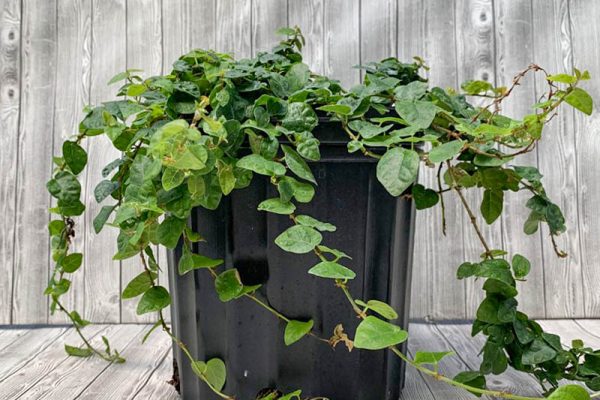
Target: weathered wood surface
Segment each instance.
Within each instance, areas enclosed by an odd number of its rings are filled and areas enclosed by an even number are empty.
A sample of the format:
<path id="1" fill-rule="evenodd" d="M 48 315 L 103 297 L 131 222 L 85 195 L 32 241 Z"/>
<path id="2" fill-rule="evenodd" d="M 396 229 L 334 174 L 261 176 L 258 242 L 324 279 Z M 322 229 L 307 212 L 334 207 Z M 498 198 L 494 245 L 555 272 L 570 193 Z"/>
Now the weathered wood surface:
<path id="1" fill-rule="evenodd" d="M 0 328 L 0 359 L 4 360 L 0 368 L 0 399 L 22 400 L 27 399 L 67 400 L 74 399 L 150 399 L 175 400 L 180 398 L 173 387 L 167 383 L 172 378 L 172 361 L 171 342 L 168 336 L 159 331 L 153 333 L 144 345 L 140 341 L 151 325 L 99 325 L 87 327 L 85 331 L 95 344 L 100 344 L 100 337 L 105 334 L 128 361 L 123 364 L 110 365 L 96 358 L 84 359 L 66 356 L 63 349 L 65 343 L 77 345 L 79 340 L 73 328 L 55 327 L 27 329 Z M 429 323 L 410 323 L 409 330 L 408 354 L 413 357 L 418 350 L 439 351 L 453 351 L 457 354 L 442 360 L 439 372 L 452 377 L 461 371 L 477 369 L 480 362 L 479 351 L 483 342 L 482 337 L 470 338 L 469 324 Z M 399 400 L 464 400 L 477 399 L 473 395 L 426 376 L 409 366 L 407 370 L 405 387 Z M 600 346 L 600 320 L 547 320 L 540 322 L 546 330 L 560 334 L 568 345 L 572 339 L 579 338 L 594 347 Z M 500 375 L 488 377 L 488 387 L 534 397 L 541 395 L 536 380 L 525 374 L 510 370 Z"/>
<path id="2" fill-rule="evenodd" d="M 193 47 L 213 48 L 243 57 L 254 55 L 277 42 L 273 29 L 287 24 L 301 26 L 306 36 L 305 60 L 316 72 L 330 74 L 349 86 L 358 83 L 364 74 L 351 66 L 390 56 L 408 60 L 420 54 L 432 68 L 427 74 L 434 85 L 455 87 L 466 79 L 487 79 L 497 84 L 508 84 L 514 74 L 533 61 L 554 72 L 569 72 L 574 65 L 589 69 L 595 79 L 586 85 L 595 98 L 600 98 L 600 29 L 595 22 L 600 16 L 600 5 L 592 0 L 497 0 L 343 0 L 196 0 L 106 0 L 0 0 L 0 210 L 5 219 L 0 229 L 0 324 L 64 323 L 64 316 L 49 316 L 47 300 L 41 294 L 47 282 L 50 265 L 46 225 L 51 200 L 44 187 L 51 170 L 50 148 L 58 149 L 61 138 L 75 133 L 83 105 L 113 99 L 116 87 L 106 87 L 107 79 L 126 68 L 142 68 L 147 74 L 168 73 L 175 58 Z M 600 171 L 594 163 L 600 151 L 599 116 L 588 118 L 566 110 L 553 120 L 539 149 L 526 160 L 539 167 L 546 178 L 546 189 L 565 211 L 569 229 L 558 241 L 569 253 L 568 259 L 556 258 L 545 229 L 530 238 L 523 235 L 521 227 L 526 214 L 522 197 L 512 195 L 506 205 L 506 216 L 484 231 L 493 246 L 524 254 L 534 262 L 531 278 L 521 286 L 520 302 L 533 316 L 555 318 L 600 317 L 599 259 L 600 214 L 596 211 L 600 200 Z M 471 318 L 481 297 L 480 282 L 455 280 L 455 269 L 463 259 L 477 259 L 481 249 L 459 203 L 449 193 L 445 194 L 448 224 L 447 237 L 442 235 L 439 209 L 419 212 L 413 276 L 413 317 L 437 320 Z M 83 192 L 90 207 L 88 216 L 78 219 L 79 227 L 75 247 L 86 251 L 85 265 L 74 279 L 73 289 L 66 302 L 80 310 L 86 317 L 99 322 L 126 322 L 149 321 L 153 316 L 139 317 L 135 314 L 135 301 L 121 301 L 118 293 L 140 269 L 136 259 L 120 263 L 111 260 L 116 232 L 106 229 L 97 237 L 90 224 L 99 207 L 93 201 L 93 190 L 100 177 L 98 169 L 118 155 L 101 139 L 84 144 L 90 151 L 90 169 L 84 173 Z M 519 118 L 544 87 L 541 78 L 524 80 L 514 99 L 505 106 L 504 111 Z M 436 171 L 422 170 L 421 182 L 434 185 Z M 477 209 L 479 197 L 471 194 L 469 199 Z M 164 251 L 157 258 L 165 266 Z M 161 283 L 166 285 L 166 274 L 160 274 Z"/>

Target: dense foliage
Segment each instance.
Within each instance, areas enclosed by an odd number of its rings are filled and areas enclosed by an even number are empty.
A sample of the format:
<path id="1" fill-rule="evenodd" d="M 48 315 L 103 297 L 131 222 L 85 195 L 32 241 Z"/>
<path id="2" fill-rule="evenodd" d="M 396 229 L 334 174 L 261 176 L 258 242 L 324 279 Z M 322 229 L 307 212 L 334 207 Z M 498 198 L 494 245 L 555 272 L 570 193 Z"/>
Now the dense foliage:
<path id="1" fill-rule="evenodd" d="M 250 184 L 254 174 L 267 175 L 280 194 L 257 205 L 259 210 L 290 216 L 290 225 L 274 242 L 289 253 L 315 253 L 316 261 L 306 272 L 333 281 L 346 295 L 353 310 L 362 320 L 353 339 L 338 329 L 324 341 L 334 346 L 341 341 L 350 349 L 382 350 L 387 348 L 424 373 L 479 394 L 518 399 L 528 398 L 486 389 L 485 375 L 502 373 L 509 367 L 533 374 L 552 399 L 589 399 L 587 392 L 576 386 L 557 387 L 562 378 L 584 382 L 591 390 L 600 390 L 600 354 L 576 340 L 566 348 L 559 337 L 546 332 L 518 309 L 516 281 L 525 279 L 531 267 L 527 258 L 491 247 L 482 234 L 474 211 L 464 194 L 468 189 L 484 191 L 479 211 L 489 225 L 501 216 L 505 196 L 510 192 L 528 191 L 532 195 L 525 205 L 530 214 L 523 228 L 528 235 L 537 231 L 541 222 L 547 224 L 558 257 L 566 255 L 555 246 L 554 237 L 565 231 L 564 216 L 544 190 L 541 173 L 534 167 L 518 165 L 517 156 L 532 151 L 560 104 L 564 102 L 589 115 L 592 111 L 592 99 L 578 84 L 589 77 L 587 72 L 550 75 L 534 64 L 514 78 L 513 86 L 497 88 L 482 80 L 463 83 L 460 92 L 429 86 L 419 72 L 424 66 L 419 59 L 409 65 L 392 58 L 364 66 L 364 83 L 346 91 L 337 81 L 312 73 L 302 60 L 303 37 L 298 29 L 281 29 L 287 38 L 270 53 L 259 53 L 255 58 L 237 61 L 228 55 L 196 49 L 176 60 L 171 74 L 143 79 L 132 69 L 113 77 L 110 83 L 120 83 L 119 99 L 87 110 L 77 135 L 64 143 L 47 190 L 57 199 L 49 229 L 56 268 L 46 292 L 52 298 L 52 308 L 66 312 L 79 332 L 88 323 L 75 311 L 68 311 L 60 301 L 70 285 L 70 277 L 82 264 L 82 254 L 70 252 L 75 220 L 85 209 L 77 176 L 84 170 L 88 157 L 81 143 L 84 138 L 103 135 L 122 153 L 102 170 L 103 179 L 93 192 L 97 202 L 108 200 L 94 220 L 94 230 L 99 233 L 106 224 L 119 229 L 117 260 L 139 257 L 145 271 L 128 283 L 123 298 L 139 297 L 137 313 L 158 312 L 157 326 L 165 330 L 189 357 L 194 372 L 221 398 L 233 398 L 233 394 L 223 394 L 226 367 L 221 359 L 195 360 L 164 321 L 161 311 L 170 305 L 169 291 L 156 283 L 159 268 L 151 246 L 159 244 L 173 249 L 182 238 L 184 247 L 178 268 L 180 274 L 203 268 L 214 277 L 218 297 L 225 302 L 246 296 L 287 323 L 283 340 L 289 345 L 312 333 L 313 321 L 293 321 L 263 302 L 255 293 L 259 286 L 244 286 L 236 269 L 219 270 L 224 261 L 192 253 L 191 244 L 202 239 L 201 232 L 194 232 L 186 223 L 193 207 L 217 208 L 223 196 Z M 440 205 L 443 219 L 444 195 L 457 194 L 484 248 L 480 258 L 458 266 L 458 278 L 484 278 L 485 297 L 478 310 L 472 333 L 486 335 L 481 368 L 450 378 L 439 375 L 437 364 L 450 353 L 419 352 L 413 361 L 394 347 L 407 339 L 407 331 L 389 321 L 397 318 L 396 310 L 376 299 L 355 300 L 351 295 L 354 272 L 343 265 L 344 249 L 327 248 L 320 232 L 335 232 L 335 226 L 307 215 L 295 215 L 296 203 L 311 202 L 316 184 L 309 162 L 320 160 L 319 139 L 312 132 L 323 118 L 336 122 L 348 135 L 347 150 L 378 158 L 377 177 L 391 195 L 412 197 L 418 210 Z M 521 121 L 499 114 L 501 104 L 528 72 L 545 74 L 548 92 Z M 96 350 L 83 337 L 84 347 L 65 347 L 72 356 L 98 355 L 110 361 L 124 361 L 105 339 L 106 350 Z M 428 188 L 415 182 L 420 165 L 437 169 L 438 187 Z M 472 95 L 489 99 L 489 107 L 475 107 L 466 100 Z M 265 395 L 264 399 L 300 399 L 300 391 L 282 397 L 276 394 Z M 240 148 L 248 143 L 252 154 L 242 155 Z"/>

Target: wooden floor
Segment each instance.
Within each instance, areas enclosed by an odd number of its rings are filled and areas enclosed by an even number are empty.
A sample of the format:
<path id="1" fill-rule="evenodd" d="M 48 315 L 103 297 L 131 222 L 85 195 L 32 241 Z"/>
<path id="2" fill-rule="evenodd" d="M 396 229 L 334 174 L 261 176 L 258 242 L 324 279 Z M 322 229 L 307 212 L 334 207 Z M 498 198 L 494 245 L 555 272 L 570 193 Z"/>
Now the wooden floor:
<path id="1" fill-rule="evenodd" d="M 110 365 L 98 359 L 84 359 L 65 356 L 63 343 L 78 344 L 75 332 L 71 329 L 63 327 L 48 327 L 32 328 L 6 327 L 0 328 L 0 399 L 61 399 L 157 399 L 164 400 L 177 399 L 178 395 L 168 381 L 171 377 L 171 362 L 170 340 L 163 334 L 153 334 L 146 344 L 141 344 L 141 340 L 149 325 L 101 325 L 85 328 L 98 344 L 102 335 L 110 337 L 114 347 L 120 349 L 127 360 L 126 364 Z M 417 349 L 426 349 L 431 351 L 454 350 L 458 355 L 445 360 L 440 371 L 451 376 L 463 370 L 478 368 L 479 363 L 477 354 L 483 338 L 469 338 L 470 325 L 464 324 L 435 324 L 413 323 L 410 327 L 409 353 L 414 354 Z M 401 400 L 465 399 L 476 399 L 472 395 L 421 375 L 413 369 L 408 368 L 407 381 Z M 573 338 L 580 338 L 593 347 L 600 348 L 600 320 L 554 320 L 541 322 L 545 329 L 560 334 L 567 344 Z M 539 395 L 535 380 L 524 374 L 512 371 L 488 379 L 489 386 L 500 390 L 515 391 L 524 395 Z"/>

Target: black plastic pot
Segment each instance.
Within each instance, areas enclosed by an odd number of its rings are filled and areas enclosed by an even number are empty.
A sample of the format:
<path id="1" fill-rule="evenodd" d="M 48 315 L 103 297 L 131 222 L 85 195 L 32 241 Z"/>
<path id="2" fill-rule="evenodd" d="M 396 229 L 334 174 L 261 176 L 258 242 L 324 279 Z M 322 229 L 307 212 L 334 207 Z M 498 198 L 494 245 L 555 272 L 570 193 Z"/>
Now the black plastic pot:
<path id="1" fill-rule="evenodd" d="M 197 270 L 182 276 L 177 275 L 177 263 L 182 251 L 180 247 L 170 253 L 169 262 L 172 297 L 172 321 L 175 332 L 200 361 L 219 356 L 227 364 L 227 383 L 223 391 L 241 400 L 253 400 L 262 389 L 277 388 L 285 393 L 301 388 L 303 396 L 322 396 L 334 400 L 370 400 L 397 399 L 404 382 L 404 364 L 388 351 L 347 350 L 342 343 L 335 349 L 308 336 L 288 347 L 283 342 L 285 324 L 246 297 L 223 304 L 216 295 L 213 279 L 206 270 Z M 311 204 L 299 204 L 297 212 L 337 225 L 337 233 L 324 233 L 324 245 L 342 250 L 354 258 L 342 263 L 356 272 L 356 278 L 349 282 L 350 291 L 356 299 L 376 299 L 389 302 L 401 316 L 395 323 L 407 328 L 409 309 L 414 208 L 411 201 L 390 196 L 376 179 L 376 161 L 359 153 L 348 154 L 342 132 L 328 124 L 321 124 L 315 134 L 321 141 L 322 160 L 310 165 L 319 184 Z M 296 255 L 284 252 L 272 241 L 291 224 L 289 217 L 256 211 L 256 207 L 264 199 L 278 196 L 266 177 L 256 176 L 248 188 L 235 190 L 214 212 L 200 208 L 193 210 L 191 224 L 205 239 L 193 250 L 206 256 L 225 259 L 226 268 L 237 268 L 245 284 L 264 284 L 256 294 L 285 315 L 298 320 L 313 319 L 315 333 L 328 339 L 340 322 L 351 339 L 359 322 L 343 294 L 332 281 L 307 274 L 307 270 L 319 261 L 314 254 Z M 179 349 L 174 349 L 183 400 L 218 398 L 196 377 Z"/>

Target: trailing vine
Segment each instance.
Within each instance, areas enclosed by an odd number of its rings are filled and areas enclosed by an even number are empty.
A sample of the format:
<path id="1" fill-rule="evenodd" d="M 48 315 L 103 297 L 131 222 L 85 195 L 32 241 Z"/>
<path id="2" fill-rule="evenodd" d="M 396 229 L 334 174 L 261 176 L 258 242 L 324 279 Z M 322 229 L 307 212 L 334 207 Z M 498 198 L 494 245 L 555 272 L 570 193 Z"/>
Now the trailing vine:
<path id="1" fill-rule="evenodd" d="M 255 58 L 235 61 L 231 56 L 205 50 L 193 50 L 175 62 L 171 74 L 143 79 L 132 69 L 116 75 L 110 83 L 120 83 L 119 99 L 88 109 L 75 137 L 65 141 L 47 189 L 57 200 L 49 227 L 55 269 L 45 293 L 51 297 L 51 310 L 65 312 L 83 341 L 82 347 L 64 346 L 69 355 L 84 357 L 96 355 L 112 363 L 125 361 L 103 336 L 105 350 L 95 349 L 81 331 L 89 322 L 60 302 L 72 283 L 69 278 L 82 265 L 83 255 L 71 250 L 76 218 L 84 212 L 78 176 L 87 165 L 87 154 L 80 142 L 90 137 L 104 135 L 122 155 L 101 170 L 104 178 L 93 191 L 97 203 L 107 201 L 92 223 L 97 234 L 106 224 L 118 229 L 116 261 L 139 256 L 144 270 L 123 289 L 122 298 L 139 298 L 137 314 L 156 313 L 159 319 L 147 335 L 159 328 L 166 332 L 190 361 L 193 372 L 219 397 L 232 400 L 235 394 L 223 393 L 226 367 L 222 359 L 196 360 L 165 322 L 162 312 L 171 303 L 169 292 L 156 282 L 160 267 L 151 248 L 157 244 L 172 249 L 184 243 L 177 271 L 181 274 L 204 268 L 213 278 L 220 301 L 228 302 L 245 296 L 286 323 L 284 342 L 290 346 L 307 335 L 332 347 L 342 342 L 350 352 L 355 348 L 374 351 L 387 349 L 425 374 L 478 395 L 485 394 L 507 399 L 526 400 L 534 398 L 487 389 L 485 375 L 502 373 L 509 367 L 534 375 L 549 398 L 582 400 L 596 397 L 577 385 L 558 386 L 562 379 L 581 382 L 594 391 L 600 391 L 600 353 L 577 340 L 566 348 L 559 336 L 546 332 L 518 308 L 516 282 L 526 279 L 532 265 L 522 254 L 512 256 L 488 243 L 478 223 L 477 213 L 464 194 L 469 189 L 484 190 L 479 211 L 488 225 L 500 217 L 506 193 L 524 191 L 532 194 L 525 206 L 530 212 L 523 231 L 531 235 L 545 222 L 557 256 L 566 257 L 554 238 L 566 230 L 563 214 L 544 189 L 540 172 L 535 167 L 516 164 L 517 157 L 534 150 L 546 125 L 564 102 L 588 115 L 592 113 L 592 98 L 579 86 L 590 74 L 575 69 L 573 74 L 551 75 L 535 64 L 517 75 L 510 87 L 494 87 L 485 81 L 467 81 L 459 91 L 430 87 L 418 71 L 425 67 L 420 59 L 408 64 L 391 58 L 364 66 L 365 82 L 346 91 L 337 81 L 312 73 L 302 61 L 303 36 L 298 28 L 285 28 L 278 31 L 287 38 L 269 53 L 259 53 Z M 477 311 L 472 333 L 486 336 L 479 371 L 465 371 L 452 378 L 439 374 L 438 363 L 453 353 L 419 351 L 412 360 L 395 346 L 407 340 L 409 333 L 391 322 L 399 316 L 391 306 L 376 299 L 355 299 L 351 294 L 354 272 L 343 265 L 347 253 L 324 245 L 322 232 L 335 232 L 335 225 L 296 213 L 296 204 L 312 201 L 316 182 L 309 164 L 320 159 L 319 138 L 312 133 L 322 117 L 336 124 L 348 135 L 347 150 L 377 159 L 377 178 L 392 196 L 411 197 L 419 211 L 440 204 L 443 232 L 446 226 L 444 197 L 456 193 L 483 248 L 481 259 L 463 263 L 457 270 L 457 279 L 484 278 L 485 297 Z M 192 253 L 192 243 L 202 240 L 201 232 L 194 232 L 186 223 L 194 206 L 215 210 L 223 197 L 250 184 L 255 174 L 268 176 L 280 196 L 260 202 L 258 210 L 288 216 L 291 225 L 274 240 L 277 246 L 293 254 L 315 253 L 317 262 L 307 273 L 329 280 L 342 292 L 361 321 L 352 339 L 339 324 L 329 339 L 313 333 L 313 321 L 299 321 L 288 318 L 259 297 L 256 286 L 244 286 L 236 269 L 219 270 L 224 261 Z M 500 114 L 503 102 L 529 73 L 544 73 L 548 91 L 521 121 Z M 415 182 L 420 164 L 437 170 L 436 188 L 428 188 Z M 300 399 L 300 390 L 286 395 L 267 393 L 261 399 Z M 467 101 L 471 96 L 489 99 L 489 105 L 477 108 Z M 247 144 L 252 154 L 243 155 L 239 148 Z"/>

